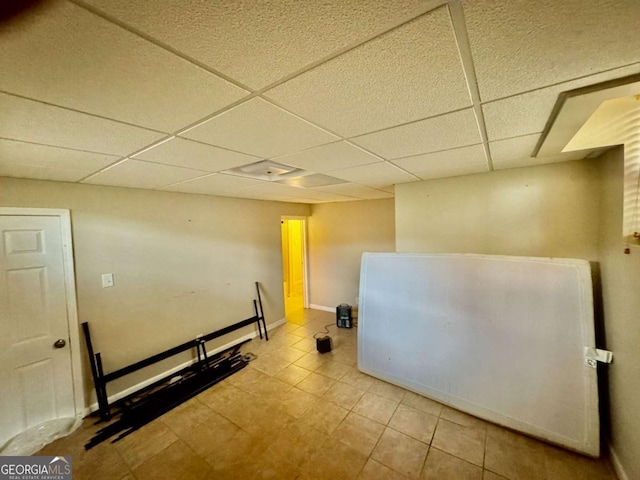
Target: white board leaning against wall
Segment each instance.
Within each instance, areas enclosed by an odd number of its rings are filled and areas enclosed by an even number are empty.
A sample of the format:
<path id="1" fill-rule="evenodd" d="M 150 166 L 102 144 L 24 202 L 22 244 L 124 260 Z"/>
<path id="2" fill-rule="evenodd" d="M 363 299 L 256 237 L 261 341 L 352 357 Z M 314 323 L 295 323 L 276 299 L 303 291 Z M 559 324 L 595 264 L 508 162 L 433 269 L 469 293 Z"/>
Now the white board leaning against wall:
<path id="1" fill-rule="evenodd" d="M 455 254 L 436 255 L 424 254 L 366 253 L 362 256 L 358 341 L 358 367 L 362 371 L 485 419 L 592 456 L 599 455 L 599 428 L 597 370 L 585 362 L 585 347 L 595 347 L 592 282 L 589 262 L 582 260 Z"/>

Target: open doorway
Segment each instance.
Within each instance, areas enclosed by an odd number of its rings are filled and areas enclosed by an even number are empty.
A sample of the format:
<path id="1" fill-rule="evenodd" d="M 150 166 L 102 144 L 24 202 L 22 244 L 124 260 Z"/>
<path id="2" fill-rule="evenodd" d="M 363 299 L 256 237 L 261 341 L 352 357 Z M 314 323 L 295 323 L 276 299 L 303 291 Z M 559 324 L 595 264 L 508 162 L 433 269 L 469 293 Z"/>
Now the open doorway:
<path id="1" fill-rule="evenodd" d="M 282 255 L 283 271 L 283 286 L 285 310 L 285 315 L 288 320 L 293 322 L 304 319 L 304 308 L 308 308 L 307 280 L 306 217 L 282 217 L 281 222 Z"/>

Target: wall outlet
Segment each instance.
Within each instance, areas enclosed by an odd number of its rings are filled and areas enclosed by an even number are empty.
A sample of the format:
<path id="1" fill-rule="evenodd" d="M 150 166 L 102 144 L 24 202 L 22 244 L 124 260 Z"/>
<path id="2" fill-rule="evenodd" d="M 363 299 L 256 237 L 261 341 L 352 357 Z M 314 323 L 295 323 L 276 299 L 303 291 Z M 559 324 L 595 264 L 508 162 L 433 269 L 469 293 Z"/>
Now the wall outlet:
<path id="1" fill-rule="evenodd" d="M 102 274 L 102 286 L 103 288 L 112 287 L 114 284 L 113 274 L 111 273 L 104 273 L 106 274 Z"/>

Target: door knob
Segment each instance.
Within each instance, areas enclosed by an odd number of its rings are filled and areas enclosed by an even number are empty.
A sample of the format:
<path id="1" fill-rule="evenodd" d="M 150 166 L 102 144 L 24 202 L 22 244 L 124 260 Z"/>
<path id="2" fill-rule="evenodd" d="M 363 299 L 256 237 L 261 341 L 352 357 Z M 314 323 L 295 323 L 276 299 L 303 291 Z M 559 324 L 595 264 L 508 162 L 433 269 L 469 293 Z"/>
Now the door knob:
<path id="1" fill-rule="evenodd" d="M 53 345 L 56 348 L 61 348 L 65 347 L 66 343 L 67 342 L 63 339 L 59 339 L 55 341 Z"/>

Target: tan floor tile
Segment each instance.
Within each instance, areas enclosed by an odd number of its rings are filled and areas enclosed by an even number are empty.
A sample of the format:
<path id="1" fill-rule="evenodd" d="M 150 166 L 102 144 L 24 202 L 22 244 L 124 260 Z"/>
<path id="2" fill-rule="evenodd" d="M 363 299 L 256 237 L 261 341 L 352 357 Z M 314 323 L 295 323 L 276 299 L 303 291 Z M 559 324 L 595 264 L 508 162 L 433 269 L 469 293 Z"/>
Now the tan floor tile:
<path id="1" fill-rule="evenodd" d="M 259 355 L 257 359 L 251 362 L 251 367 L 256 370 L 261 372 L 269 376 L 272 376 L 288 366 L 292 362 L 272 353 L 266 353 Z"/>
<path id="2" fill-rule="evenodd" d="M 410 478 L 417 478 L 421 472 L 429 447 L 425 444 L 392 429 L 386 428 L 381 438 L 371 454 L 371 458 Z"/>
<path id="3" fill-rule="evenodd" d="M 346 445 L 342 445 L 337 449 L 333 439 L 327 439 L 319 450 L 309 457 L 302 465 L 301 470 L 315 480 L 331 480 L 356 478 L 359 473 L 367 461 L 367 456 L 354 449 Z"/>
<path id="4" fill-rule="evenodd" d="M 400 404 L 388 424 L 388 426 L 427 444 L 431 442 L 438 420 L 437 417 L 420 411 L 402 404 Z"/>
<path id="5" fill-rule="evenodd" d="M 256 382 L 262 381 L 269 376 L 253 368 L 251 364 L 249 366 L 236 373 L 232 375 L 225 380 L 230 384 L 236 387 L 240 387 L 244 385 Z"/>
<path id="6" fill-rule="evenodd" d="M 183 442 L 178 440 L 136 468 L 133 472 L 137 478 L 144 479 L 174 479 L 195 480 L 211 478 L 213 475 L 213 471 L 207 462 Z"/>
<path id="7" fill-rule="evenodd" d="M 602 459 L 594 459 L 548 445 L 545 445 L 545 466 L 548 478 L 553 479 L 560 478 L 564 480 L 613 480 L 612 472 L 607 461 Z"/>
<path id="8" fill-rule="evenodd" d="M 542 443 L 519 434 L 496 427 L 493 427 L 487 430 L 487 437 L 485 457 L 485 468 L 493 472 L 508 478 L 514 478 L 520 480 L 536 480 L 546 477 L 545 468 L 545 447 Z"/>
<path id="9" fill-rule="evenodd" d="M 343 383 L 337 382 L 321 397 L 331 402 L 348 410 L 352 409 L 354 405 L 358 402 L 365 392 L 364 391 Z"/>
<path id="10" fill-rule="evenodd" d="M 411 392 L 407 391 L 402 399 L 401 403 L 421 411 L 432 415 L 439 416 L 441 412 L 443 407 L 440 403 L 418 394 Z"/>
<path id="11" fill-rule="evenodd" d="M 277 373 L 274 377 L 275 378 L 289 384 L 293 386 L 308 376 L 312 372 L 308 370 L 294 364 L 291 364 L 284 369 Z"/>
<path id="12" fill-rule="evenodd" d="M 195 452 L 204 457 L 211 454 L 224 445 L 229 441 L 240 431 L 239 427 L 220 415 L 216 414 L 208 420 L 207 424 L 193 429 L 188 433 L 181 435 L 181 439 L 191 447 Z"/>
<path id="13" fill-rule="evenodd" d="M 481 430 L 485 430 L 487 423 L 483 420 L 473 416 L 447 406 L 443 406 L 441 412 L 440 417 L 444 419 L 462 426 L 473 428 Z"/>
<path id="14" fill-rule="evenodd" d="M 282 358 L 290 363 L 294 362 L 303 357 L 306 353 L 298 349 L 288 346 L 286 347 L 280 348 L 274 352 L 278 357 Z M 299 337 L 295 338 L 299 341 Z"/>
<path id="15" fill-rule="evenodd" d="M 477 430 L 461 426 L 446 420 L 440 419 L 437 425 L 435 433 L 431 445 L 450 454 L 458 457 L 469 462 L 482 467 L 483 465 L 485 442 L 485 433 Z"/>
<path id="16" fill-rule="evenodd" d="M 423 480 L 483 480 L 483 472 L 482 468 L 472 464 L 434 448 L 430 448 L 425 465 L 420 478 Z"/>
<path id="17" fill-rule="evenodd" d="M 210 418 L 216 414 L 211 408 L 203 403 L 196 397 L 182 404 L 160 417 L 161 421 L 171 429 L 175 433 L 179 436 L 189 433 L 195 427 L 208 422 Z"/>
<path id="18" fill-rule="evenodd" d="M 265 452 L 268 446 L 267 439 L 263 439 L 252 436 L 240 429 L 233 437 L 210 452 L 205 457 L 207 461 L 215 471 L 213 478 L 249 478 L 255 473 L 254 469 L 255 465 L 248 461 L 257 458 Z"/>
<path id="19" fill-rule="evenodd" d="M 196 398 L 201 402 L 220 414 L 220 410 L 224 410 L 240 395 L 245 395 L 244 391 L 228 383 L 223 382 L 199 394 Z"/>
<path id="20" fill-rule="evenodd" d="M 295 365 L 299 366 L 308 370 L 313 371 L 320 367 L 323 363 L 329 360 L 329 357 L 324 357 L 320 354 L 316 352 L 306 354 L 302 357 L 294 362 Z"/>
<path id="21" fill-rule="evenodd" d="M 506 478 L 496 474 L 487 470 L 483 470 L 483 480 L 507 480 Z"/>
<path id="22" fill-rule="evenodd" d="M 177 440 L 178 438 L 165 424 L 160 421 L 156 421 L 148 424 L 114 444 L 116 449 L 120 454 L 126 463 L 132 470 Z"/>
<path id="23" fill-rule="evenodd" d="M 98 445 L 87 451 L 83 449 L 78 453 L 73 455 L 72 462 L 72 476 L 76 479 L 111 480 L 114 478 L 121 478 L 129 473 L 129 469 L 122 457 L 116 450 L 113 445 L 107 441 Z"/>
<path id="24" fill-rule="evenodd" d="M 326 434 L 332 434 L 349 412 L 345 409 L 324 400 L 320 400 L 317 404 L 300 418 L 298 421 L 301 426 L 310 428 L 314 428 Z"/>
<path id="25" fill-rule="evenodd" d="M 372 384 L 367 391 L 395 401 L 400 402 L 404 396 L 406 390 L 397 386 L 391 384 L 375 378 Z"/>
<path id="26" fill-rule="evenodd" d="M 290 345 L 294 348 L 301 350 L 305 352 L 311 352 L 316 350 L 316 341 L 313 339 L 308 338 L 304 338 Z"/>
<path id="27" fill-rule="evenodd" d="M 369 456 L 379 439 L 385 429 L 384 425 L 352 412 L 350 412 L 331 435 L 333 437 L 366 455 Z"/>
<path id="28" fill-rule="evenodd" d="M 274 461 L 288 463 L 298 467 L 310 456 L 316 452 L 329 437 L 328 435 L 314 428 L 309 428 L 305 426 L 295 423 L 282 430 L 274 441 L 267 449 L 266 454 Z"/>
<path id="29" fill-rule="evenodd" d="M 367 390 L 373 383 L 375 379 L 372 377 L 361 372 L 356 368 L 351 368 L 340 380 L 341 382 L 346 383 L 352 386 L 363 390 Z"/>
<path id="30" fill-rule="evenodd" d="M 299 468 L 288 463 L 287 462 L 275 461 L 268 457 L 265 453 L 264 455 L 256 459 L 255 474 L 250 477 L 250 480 L 296 480 L 300 474 Z"/>
<path id="31" fill-rule="evenodd" d="M 352 410 L 357 413 L 378 422 L 386 425 L 393 415 L 398 405 L 398 402 L 379 396 L 373 393 L 366 392 Z"/>
<path id="32" fill-rule="evenodd" d="M 311 409 L 323 402 L 318 397 L 295 387 L 290 390 L 282 394 L 277 398 L 283 411 L 295 418 L 300 418 Z"/>
<path id="33" fill-rule="evenodd" d="M 335 382 L 335 380 L 329 378 L 315 373 L 312 373 L 297 384 L 296 388 L 306 391 L 315 395 L 320 396 L 324 395 L 331 387 Z"/>
<path id="34" fill-rule="evenodd" d="M 270 377 L 263 380 L 242 385 L 239 388 L 250 394 L 262 397 L 279 395 L 291 389 L 291 385 L 272 377 Z"/>
<path id="35" fill-rule="evenodd" d="M 339 380 L 343 376 L 350 370 L 349 366 L 330 360 L 325 362 L 316 369 L 315 372 L 316 373 L 326 376 L 335 380 Z"/>
<path id="36" fill-rule="evenodd" d="M 358 480 L 402 480 L 408 478 L 403 475 L 370 458 L 369 459 L 358 477 Z"/>

